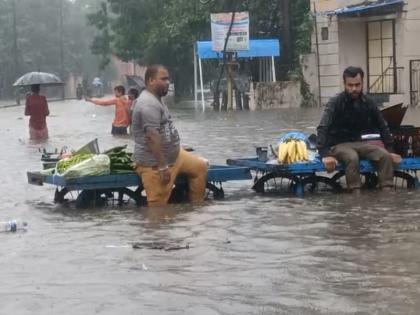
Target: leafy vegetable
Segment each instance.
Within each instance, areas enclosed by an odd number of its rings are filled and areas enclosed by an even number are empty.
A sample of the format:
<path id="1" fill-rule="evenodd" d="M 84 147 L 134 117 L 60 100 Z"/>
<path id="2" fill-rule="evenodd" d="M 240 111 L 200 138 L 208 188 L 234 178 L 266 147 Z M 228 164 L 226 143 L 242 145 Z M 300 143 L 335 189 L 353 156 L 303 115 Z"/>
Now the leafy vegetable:
<path id="1" fill-rule="evenodd" d="M 78 154 L 68 158 L 67 158 L 60 160 L 57 164 L 57 169 L 58 173 L 62 173 L 74 165 L 78 164 L 83 161 L 93 157 L 95 155 L 93 154 Z"/>
<path id="2" fill-rule="evenodd" d="M 111 163 L 111 173 L 118 174 L 125 173 L 129 173 L 134 171 L 133 162 L 131 158 L 132 157 L 132 153 L 130 153 L 126 152 L 127 147 L 126 145 L 124 146 L 118 146 L 110 149 L 104 152 L 110 159 Z"/>
<path id="3" fill-rule="evenodd" d="M 110 160 L 108 156 L 103 154 L 97 154 L 99 155 L 94 155 L 90 158 L 86 159 L 75 165 L 69 168 L 64 172 L 60 174 L 62 176 L 66 178 L 76 178 L 88 176 L 97 176 L 106 175 L 110 174 Z"/>

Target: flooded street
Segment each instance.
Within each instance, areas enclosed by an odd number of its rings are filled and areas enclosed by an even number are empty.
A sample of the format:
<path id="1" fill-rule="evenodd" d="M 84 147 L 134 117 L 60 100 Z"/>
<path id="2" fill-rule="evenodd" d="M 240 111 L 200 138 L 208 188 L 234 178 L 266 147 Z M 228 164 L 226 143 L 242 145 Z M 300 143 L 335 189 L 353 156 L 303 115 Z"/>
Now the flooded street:
<path id="1" fill-rule="evenodd" d="M 82 101 L 50 102 L 51 117 L 47 119 L 51 139 L 46 143 L 33 143 L 28 140 L 27 118 L 23 116 L 23 107 L 1 109 L 0 137 L 2 144 L 0 163 L 2 173 L 0 221 L 19 218 L 29 222 L 27 233 L 0 233 L 0 314 L 198 314 L 202 315 L 227 314 L 417 314 L 420 307 L 420 191 L 404 191 L 399 194 L 368 192 L 356 199 L 352 195 L 314 194 L 303 199 L 281 196 L 261 196 L 251 190 L 252 181 L 229 182 L 224 185 L 226 198 L 221 201 L 209 200 L 202 206 L 176 205 L 154 210 L 134 207 L 77 210 L 53 203 L 54 187 L 27 185 L 26 171 L 41 169 L 39 147 L 60 148 L 65 145 L 75 149 L 97 137 L 101 150 L 123 144 L 133 147 L 131 139 L 113 138 L 110 133 L 113 108 L 95 107 Z M 321 111 L 295 109 L 266 112 L 203 113 L 194 111 L 193 105 L 186 103 L 172 109 L 183 144 L 191 146 L 213 164 L 222 163 L 228 158 L 254 155 L 256 146 L 274 144 L 282 131 L 298 129 L 314 133 Z M 131 248 L 134 242 L 189 244 L 189 249 L 174 251 Z M 420 111 L 408 113 L 405 123 L 420 124 Z"/>

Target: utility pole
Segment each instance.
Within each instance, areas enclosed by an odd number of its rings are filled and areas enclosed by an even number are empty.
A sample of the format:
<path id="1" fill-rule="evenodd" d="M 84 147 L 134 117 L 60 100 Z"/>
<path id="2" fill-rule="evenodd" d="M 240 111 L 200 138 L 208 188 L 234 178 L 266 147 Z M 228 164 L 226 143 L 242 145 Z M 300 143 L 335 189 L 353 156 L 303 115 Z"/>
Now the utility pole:
<path id="1" fill-rule="evenodd" d="M 19 62 L 18 51 L 17 36 L 18 38 L 17 32 L 16 13 L 16 5 L 15 0 L 13 0 L 12 3 L 12 10 L 13 30 L 13 45 L 14 65 L 14 71 L 15 79 L 19 74 Z"/>
<path id="2" fill-rule="evenodd" d="M 282 22 L 283 20 L 282 27 L 282 39 L 284 46 L 282 49 L 282 54 L 284 54 L 285 62 L 289 68 L 292 62 L 292 53 L 291 55 L 292 49 L 291 31 L 290 14 L 290 0 L 280 0 L 281 2 Z"/>
<path id="3" fill-rule="evenodd" d="M 227 51 L 227 47 L 228 39 L 230 35 L 232 28 L 235 16 L 235 0 L 219 0 L 223 4 L 223 8 L 222 12 L 229 13 L 227 12 L 232 12 L 231 24 L 227 33 L 227 36 L 225 40 L 223 52 L 223 62 L 220 74 L 215 87 L 214 96 L 214 109 L 217 110 L 227 109 L 232 106 L 232 97 L 233 93 L 232 88 L 232 78 L 230 66 L 232 59 L 232 53 Z M 222 105 L 220 106 L 219 98 L 220 92 L 220 83 L 223 75 L 226 77 L 227 87 L 226 93 L 222 93 Z M 201 2 L 207 4 L 212 0 L 208 0 L 205 2 Z"/>
<path id="4" fill-rule="evenodd" d="M 16 5 L 15 0 L 13 0 L 12 3 L 12 13 L 13 35 L 13 49 L 14 63 L 13 76 L 14 76 L 13 80 L 16 80 L 17 78 L 20 74 L 19 64 L 18 45 L 18 40 L 16 16 Z M 17 105 L 20 105 L 20 89 L 17 87 L 15 90 L 15 97 Z"/>
<path id="5" fill-rule="evenodd" d="M 233 52 L 227 52 L 225 51 L 226 56 L 223 58 L 227 58 L 226 59 L 225 73 L 227 86 L 227 91 L 226 110 L 234 109 L 233 108 L 233 88 L 234 84 L 233 79 L 233 71 L 232 66 Z M 235 15 L 235 11 L 234 0 L 226 0 L 225 4 L 227 9 L 232 15 L 232 20 L 234 24 Z M 227 35 L 230 36 L 229 32 Z"/>
<path id="6" fill-rule="evenodd" d="M 64 45 L 63 40 L 64 36 L 63 21 L 63 0 L 60 0 L 59 4 L 60 14 L 59 13 L 60 19 L 60 33 L 59 37 L 60 43 L 60 76 L 64 83 Z M 62 98 L 64 101 L 65 95 L 65 85 L 63 85 L 62 90 Z"/>

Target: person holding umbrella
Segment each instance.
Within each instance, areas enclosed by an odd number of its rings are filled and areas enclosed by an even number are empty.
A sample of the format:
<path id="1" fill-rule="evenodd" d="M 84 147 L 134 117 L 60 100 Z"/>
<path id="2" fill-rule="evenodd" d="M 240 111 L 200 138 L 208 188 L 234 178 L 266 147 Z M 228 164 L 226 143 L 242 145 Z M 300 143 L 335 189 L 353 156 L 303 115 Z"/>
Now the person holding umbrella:
<path id="1" fill-rule="evenodd" d="M 49 110 L 47 101 L 45 96 L 39 94 L 40 90 L 40 84 L 32 84 L 31 87 L 31 92 L 27 95 L 26 99 L 25 110 L 25 115 L 30 116 L 29 123 L 29 132 L 31 140 L 45 140 L 49 138 L 48 131 L 46 122 L 46 118 L 49 114 Z"/>
<path id="2" fill-rule="evenodd" d="M 45 96 L 39 95 L 40 89 L 40 85 L 47 86 L 63 86 L 63 81 L 57 76 L 51 73 L 47 73 L 38 71 L 36 72 L 28 72 L 16 80 L 13 86 L 19 89 L 20 88 L 30 86 L 31 92 L 27 94 L 25 108 L 25 115 L 30 116 L 29 125 L 30 139 L 37 140 L 44 140 L 49 138 L 46 118 L 49 114 L 49 110 L 46 98 Z"/>

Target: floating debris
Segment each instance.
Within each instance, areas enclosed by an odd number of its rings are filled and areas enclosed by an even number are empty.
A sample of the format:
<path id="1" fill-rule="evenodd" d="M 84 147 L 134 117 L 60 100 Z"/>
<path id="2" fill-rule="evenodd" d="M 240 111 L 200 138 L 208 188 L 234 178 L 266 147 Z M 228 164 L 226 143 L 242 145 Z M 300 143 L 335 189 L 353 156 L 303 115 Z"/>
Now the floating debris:
<path id="1" fill-rule="evenodd" d="M 190 245 L 189 244 L 183 245 L 169 244 L 165 243 L 151 242 L 136 242 L 131 246 L 135 249 L 152 249 L 156 250 L 173 251 L 178 250 L 189 249 Z"/>

